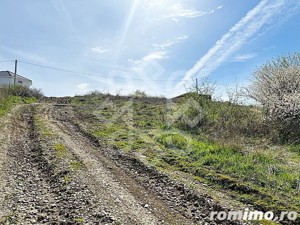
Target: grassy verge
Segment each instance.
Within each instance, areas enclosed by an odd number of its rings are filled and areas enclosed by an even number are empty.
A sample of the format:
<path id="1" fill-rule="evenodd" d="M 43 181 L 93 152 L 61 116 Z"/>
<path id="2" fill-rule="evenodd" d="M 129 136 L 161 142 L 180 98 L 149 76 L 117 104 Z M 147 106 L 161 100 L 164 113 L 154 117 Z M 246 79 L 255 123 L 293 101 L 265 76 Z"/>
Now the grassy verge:
<path id="1" fill-rule="evenodd" d="M 31 89 L 26 87 L 15 85 L 17 86 L 6 86 L 0 85 L 0 117 L 4 115 L 12 109 L 15 105 L 20 104 L 28 104 L 36 102 L 38 99 L 42 97 L 42 95 L 41 90 L 35 89 Z"/>
<path id="2" fill-rule="evenodd" d="M 24 98 L 17 96 L 10 96 L 8 97 L 0 99 L 0 117 L 4 115 L 12 109 L 15 105 L 20 104 L 26 104 L 33 103 L 37 101 L 35 98 L 27 98 L 29 97 Z"/>

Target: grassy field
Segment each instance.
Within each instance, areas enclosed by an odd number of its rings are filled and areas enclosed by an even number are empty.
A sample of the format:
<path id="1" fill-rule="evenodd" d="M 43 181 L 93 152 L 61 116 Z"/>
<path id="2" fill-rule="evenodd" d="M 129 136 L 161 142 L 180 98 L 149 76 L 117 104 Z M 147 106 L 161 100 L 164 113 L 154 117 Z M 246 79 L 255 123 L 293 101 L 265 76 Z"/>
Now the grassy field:
<path id="1" fill-rule="evenodd" d="M 225 192 L 236 199 L 244 203 L 249 204 L 260 210 L 285 211 L 300 211 L 300 145 L 279 144 L 270 139 L 272 131 L 268 129 L 268 125 L 263 123 L 262 113 L 259 108 L 251 106 L 242 106 L 229 103 L 216 102 L 205 99 L 193 98 L 187 98 L 174 102 L 170 102 L 162 98 L 138 98 L 98 95 L 92 96 L 76 97 L 72 100 L 78 113 L 89 132 L 96 136 L 109 146 L 113 146 L 130 154 L 137 155 L 146 162 L 164 171 L 181 171 L 193 175 L 195 179 L 214 188 Z M 200 117 L 199 114 L 199 105 L 202 111 Z"/>
<path id="2" fill-rule="evenodd" d="M 237 105 L 232 103 L 212 101 L 197 95 L 192 95 L 173 101 L 162 98 L 149 97 L 115 96 L 99 94 L 84 96 L 79 96 L 71 99 L 71 104 L 81 123 L 89 133 L 99 138 L 103 144 L 117 148 L 140 159 L 144 162 L 170 174 L 178 171 L 211 188 L 224 193 L 234 199 L 258 210 L 279 212 L 284 211 L 300 211 L 300 145 L 278 142 L 274 136 L 276 132 L 272 130 L 264 120 L 263 112 L 258 107 Z M 0 88 L 0 116 L 4 115 L 15 105 L 25 103 L 32 103 L 37 101 L 40 95 L 27 89 L 20 89 L 10 90 L 6 88 Z M 63 149 L 60 145 L 56 146 L 57 154 L 62 154 Z"/>

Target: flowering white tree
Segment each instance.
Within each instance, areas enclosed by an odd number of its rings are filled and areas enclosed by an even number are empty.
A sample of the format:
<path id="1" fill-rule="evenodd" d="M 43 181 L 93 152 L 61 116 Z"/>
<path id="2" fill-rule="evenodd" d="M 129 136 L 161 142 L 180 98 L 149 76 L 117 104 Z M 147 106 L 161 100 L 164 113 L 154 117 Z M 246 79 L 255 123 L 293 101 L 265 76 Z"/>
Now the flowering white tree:
<path id="1" fill-rule="evenodd" d="M 254 78 L 250 90 L 249 89 L 250 96 L 260 103 L 263 107 L 269 120 L 284 128 L 283 133 L 287 135 L 292 133 L 294 136 L 299 134 L 300 116 L 300 53 L 295 53 L 287 56 L 282 56 L 268 62 L 254 72 Z"/>

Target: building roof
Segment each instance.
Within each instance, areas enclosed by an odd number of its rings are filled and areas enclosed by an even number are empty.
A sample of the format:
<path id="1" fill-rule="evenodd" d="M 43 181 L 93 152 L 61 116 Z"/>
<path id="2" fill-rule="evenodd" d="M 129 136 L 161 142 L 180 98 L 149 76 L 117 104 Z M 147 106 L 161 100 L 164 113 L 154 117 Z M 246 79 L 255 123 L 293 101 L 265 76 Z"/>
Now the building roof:
<path id="1" fill-rule="evenodd" d="M 10 78 L 11 77 L 13 78 L 14 77 L 14 73 L 10 71 L 0 71 L 0 77 Z M 31 82 L 33 81 L 29 79 L 17 74 L 17 78 L 25 79 L 26 80 L 30 82 Z"/>

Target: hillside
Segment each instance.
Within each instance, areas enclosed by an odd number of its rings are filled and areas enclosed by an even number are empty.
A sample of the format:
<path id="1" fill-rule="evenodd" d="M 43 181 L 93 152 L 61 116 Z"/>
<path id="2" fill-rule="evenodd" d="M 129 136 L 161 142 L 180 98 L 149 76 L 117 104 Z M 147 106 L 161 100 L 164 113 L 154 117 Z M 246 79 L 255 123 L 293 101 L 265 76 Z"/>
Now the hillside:
<path id="1" fill-rule="evenodd" d="M 2 102 L 11 102 L 2 104 L 0 147 L 1 185 L 0 199 L 1 205 L 1 223 L 6 224 L 46 224 L 53 222 L 62 224 L 242 224 L 234 221 L 210 221 L 210 211 L 242 210 L 247 208 L 278 213 L 282 211 L 299 211 L 299 175 L 300 169 L 299 146 L 275 143 L 268 139 L 268 131 L 261 119 L 260 109 L 252 106 L 243 106 L 221 102 L 216 102 L 193 95 L 174 101 L 162 98 L 134 96 L 116 96 L 99 94 L 67 98 L 51 98 L 15 97 L 3 98 Z M 298 221 L 281 221 L 281 224 L 298 224 Z M 266 221 L 261 224 L 273 224 Z"/>

